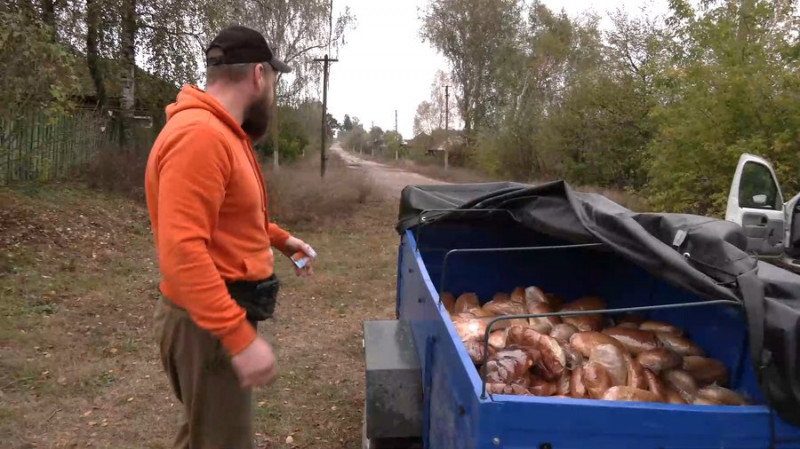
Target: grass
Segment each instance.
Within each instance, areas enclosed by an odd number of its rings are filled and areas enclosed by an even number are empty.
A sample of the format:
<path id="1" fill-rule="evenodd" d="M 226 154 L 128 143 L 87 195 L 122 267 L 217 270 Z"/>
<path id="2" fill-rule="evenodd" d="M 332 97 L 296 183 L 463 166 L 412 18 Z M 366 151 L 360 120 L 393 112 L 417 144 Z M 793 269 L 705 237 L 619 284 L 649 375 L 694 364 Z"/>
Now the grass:
<path id="1" fill-rule="evenodd" d="M 72 185 L 49 185 L 36 188 L 0 189 L 0 303 L 0 448 L 51 447 L 167 448 L 171 444 L 181 407 L 175 400 L 160 366 L 151 323 L 157 292 L 158 275 L 145 209 L 129 197 L 103 193 Z M 397 205 L 373 197 L 369 184 L 347 171 L 348 181 L 335 165 L 325 183 L 312 184 L 316 171 L 311 164 L 270 174 L 270 187 L 283 205 L 275 214 L 279 222 L 313 245 L 319 254 L 315 277 L 307 281 L 295 278 L 287 260 L 275 267 L 284 284 L 275 319 L 258 328 L 272 342 L 277 352 L 280 376 L 275 385 L 254 392 L 255 428 L 261 447 L 346 448 L 360 447 L 361 417 L 364 386 L 360 323 L 365 319 L 390 318 L 394 313 L 394 280 L 397 238 L 393 230 Z M 307 216 L 297 213 L 294 208 L 305 205 L 313 208 Z M 294 444 L 285 443 L 290 434 Z"/>
<path id="2" fill-rule="evenodd" d="M 325 225 L 333 221 L 345 219 L 375 196 L 373 184 L 362 174 L 349 169 L 339 158 L 334 157 L 330 158 L 325 179 L 321 178 L 318 157 L 308 157 L 291 166 L 281 167 L 277 172 L 269 168 L 265 171 L 265 178 L 268 186 L 270 213 L 275 221 L 287 226 L 299 226 L 303 228 L 314 228 Z M 261 165 L 267 167 L 271 167 L 269 163 Z"/>

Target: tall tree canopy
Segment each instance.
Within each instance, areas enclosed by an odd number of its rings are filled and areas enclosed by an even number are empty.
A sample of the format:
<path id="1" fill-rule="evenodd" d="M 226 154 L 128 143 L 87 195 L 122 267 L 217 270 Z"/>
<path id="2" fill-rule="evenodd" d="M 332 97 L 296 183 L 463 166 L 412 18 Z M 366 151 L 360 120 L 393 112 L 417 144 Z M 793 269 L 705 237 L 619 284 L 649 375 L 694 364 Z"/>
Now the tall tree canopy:
<path id="1" fill-rule="evenodd" d="M 800 190 L 800 134 L 800 89 L 800 22 L 796 2 L 763 0 L 670 0 L 669 13 L 662 17 L 645 11 L 634 16 L 622 11 L 610 12 L 611 28 L 601 31 L 596 16 L 585 14 L 574 17 L 552 11 L 539 1 L 431 0 L 422 16 L 422 38 L 443 54 L 452 69 L 461 118 L 470 142 L 470 163 L 500 176 L 528 181 L 559 177 L 577 183 L 631 190 L 643 194 L 656 209 L 722 214 L 738 156 L 745 151 L 762 155 L 773 163 L 784 188 L 792 192 Z M 417 133 L 428 131 L 432 108 L 430 102 L 419 105 Z"/>

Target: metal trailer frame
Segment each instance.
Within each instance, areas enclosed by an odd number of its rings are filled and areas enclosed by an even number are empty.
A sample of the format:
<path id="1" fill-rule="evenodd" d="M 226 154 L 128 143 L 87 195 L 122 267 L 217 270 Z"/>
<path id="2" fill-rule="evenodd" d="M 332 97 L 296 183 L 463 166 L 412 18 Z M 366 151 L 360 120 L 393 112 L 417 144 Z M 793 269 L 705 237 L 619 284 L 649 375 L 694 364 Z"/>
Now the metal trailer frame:
<path id="1" fill-rule="evenodd" d="M 501 287 L 556 281 L 569 290 L 564 296 L 575 296 L 588 284 L 601 285 L 621 295 L 623 291 L 631 290 L 628 300 L 669 300 L 661 304 L 638 305 L 640 310 L 652 310 L 656 318 L 668 319 L 696 333 L 698 343 L 731 366 L 732 383 L 749 391 L 756 402 L 760 400 L 750 364 L 742 316 L 737 307 L 722 307 L 719 302 L 706 301 L 708 307 L 699 307 L 702 300 L 663 283 L 615 255 L 586 245 L 571 245 L 536 235 L 534 244 L 513 245 L 522 238 L 513 232 L 481 231 L 480 226 L 460 227 L 446 224 L 427 231 L 433 234 L 424 240 L 436 242 L 438 248 L 418 248 L 419 232 L 406 231 L 402 236 L 398 256 L 397 301 L 396 307 L 398 318 L 409 323 L 420 364 L 423 394 L 422 439 L 426 448 L 624 448 L 800 448 L 800 430 L 781 421 L 764 405 L 737 407 L 713 406 L 694 406 L 485 394 L 482 377 L 475 369 L 439 297 L 446 287 L 455 291 L 468 285 L 484 290 L 482 296 Z M 563 278 L 564 263 L 583 265 L 598 263 L 595 268 L 611 278 L 598 281 L 597 277 L 578 282 Z M 455 254 L 485 257 L 481 264 L 452 262 L 460 275 L 448 279 L 446 273 Z M 626 311 L 638 306 L 628 302 L 606 312 Z M 539 259 L 524 259 L 534 265 L 520 263 L 519 256 L 536 252 Z M 564 250 L 581 252 L 566 259 L 553 254 Z M 682 314 L 676 311 L 687 306 L 697 307 L 698 312 Z M 537 273 L 525 284 L 526 270 L 543 270 Z M 689 301 L 671 301 L 677 295 L 693 299 Z M 484 282 L 479 278 L 497 276 L 494 282 Z M 460 247 L 464 242 L 471 242 L 472 248 Z M 558 265 L 551 270 L 543 262 Z M 701 310 L 715 310 L 711 316 Z M 486 245 L 487 240 L 501 244 Z M 562 279 L 553 278 L 560 271 Z"/>

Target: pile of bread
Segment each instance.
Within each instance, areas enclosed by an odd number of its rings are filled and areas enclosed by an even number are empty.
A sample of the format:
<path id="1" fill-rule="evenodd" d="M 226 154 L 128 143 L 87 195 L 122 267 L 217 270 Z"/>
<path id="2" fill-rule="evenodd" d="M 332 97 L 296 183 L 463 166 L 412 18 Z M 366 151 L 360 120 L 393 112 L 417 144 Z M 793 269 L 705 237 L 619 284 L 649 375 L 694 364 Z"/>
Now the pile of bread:
<path id="1" fill-rule="evenodd" d="M 445 293 L 441 298 L 473 363 L 480 369 L 486 357 L 486 374 L 487 388 L 490 393 L 705 405 L 747 405 L 744 396 L 724 387 L 728 384 L 728 369 L 719 361 L 705 357 L 704 351 L 687 338 L 682 330 L 672 324 L 647 320 L 631 315 L 616 318 L 613 323 L 603 313 L 569 316 L 557 316 L 501 320 L 494 324 L 488 340 L 488 354 L 484 354 L 486 325 L 495 316 L 538 314 L 560 312 L 602 310 L 606 308 L 604 301 L 596 297 L 584 297 L 566 304 L 557 295 L 543 293 L 538 287 L 516 288 L 511 295 L 499 293 L 482 307 L 476 294 L 466 293 L 458 297 Z"/>

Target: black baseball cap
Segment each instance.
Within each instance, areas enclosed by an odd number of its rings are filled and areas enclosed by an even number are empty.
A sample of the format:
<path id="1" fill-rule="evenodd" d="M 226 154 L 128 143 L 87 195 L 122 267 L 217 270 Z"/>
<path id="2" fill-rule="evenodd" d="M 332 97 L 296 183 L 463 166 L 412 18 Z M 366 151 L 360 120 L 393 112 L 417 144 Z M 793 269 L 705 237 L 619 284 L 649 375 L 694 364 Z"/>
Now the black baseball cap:
<path id="1" fill-rule="evenodd" d="M 236 25 L 225 28 L 217 35 L 206 50 L 206 58 L 207 66 L 214 66 L 230 64 L 253 63 L 269 63 L 276 72 L 287 73 L 291 72 L 291 67 L 275 57 L 274 53 L 263 35 L 257 31 L 243 26 Z M 207 53 L 216 48 L 222 52 L 222 56 L 209 57 Z"/>

